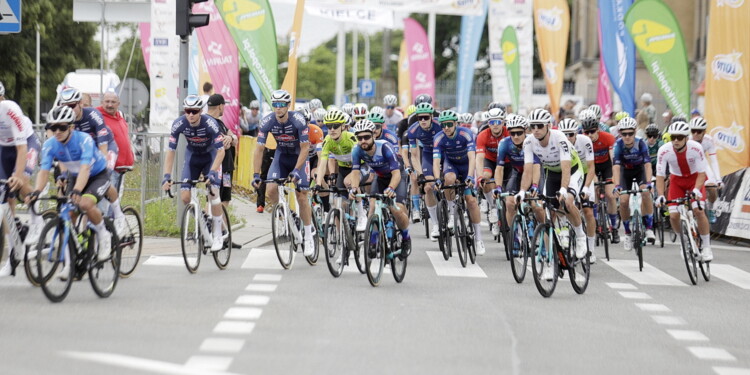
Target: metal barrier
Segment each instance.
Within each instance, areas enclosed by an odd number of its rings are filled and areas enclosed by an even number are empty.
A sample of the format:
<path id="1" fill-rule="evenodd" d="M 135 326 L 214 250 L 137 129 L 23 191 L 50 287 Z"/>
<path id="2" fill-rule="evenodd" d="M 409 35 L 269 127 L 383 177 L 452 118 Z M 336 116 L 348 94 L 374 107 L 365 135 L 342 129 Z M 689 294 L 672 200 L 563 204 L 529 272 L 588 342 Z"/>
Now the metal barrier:
<path id="1" fill-rule="evenodd" d="M 140 212 L 145 215 L 147 203 L 166 197 L 162 192 L 161 185 L 163 174 L 165 155 L 168 148 L 167 145 L 169 134 L 137 133 L 131 135 L 131 143 L 135 156 L 135 160 L 133 172 L 126 174 L 124 182 L 124 194 L 132 198 L 135 193 L 140 204 Z"/>

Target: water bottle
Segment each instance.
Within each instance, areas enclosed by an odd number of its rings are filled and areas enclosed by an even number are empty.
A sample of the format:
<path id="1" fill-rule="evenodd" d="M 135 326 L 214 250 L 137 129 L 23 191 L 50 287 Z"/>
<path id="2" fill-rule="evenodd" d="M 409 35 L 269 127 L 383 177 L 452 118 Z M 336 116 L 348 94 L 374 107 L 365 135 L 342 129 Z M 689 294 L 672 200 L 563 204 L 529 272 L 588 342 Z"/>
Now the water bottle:
<path id="1" fill-rule="evenodd" d="M 569 229 L 567 226 L 558 229 L 558 235 L 560 242 L 561 247 L 566 248 L 569 246 Z"/>
<path id="2" fill-rule="evenodd" d="M 393 238 L 393 224 L 392 222 L 388 222 L 386 225 L 386 230 L 388 240 Z"/>

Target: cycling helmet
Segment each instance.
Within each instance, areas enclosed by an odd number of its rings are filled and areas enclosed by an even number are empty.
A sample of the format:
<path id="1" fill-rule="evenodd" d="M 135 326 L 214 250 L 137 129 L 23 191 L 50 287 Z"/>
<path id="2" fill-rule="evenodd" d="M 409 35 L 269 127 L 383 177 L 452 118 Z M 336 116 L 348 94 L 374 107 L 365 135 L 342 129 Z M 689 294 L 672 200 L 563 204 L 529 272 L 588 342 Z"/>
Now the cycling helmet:
<path id="1" fill-rule="evenodd" d="M 397 104 L 397 98 L 395 95 L 389 94 L 390 95 L 386 95 L 383 100 L 385 106 L 396 106 Z"/>
<path id="2" fill-rule="evenodd" d="M 564 118 L 558 125 L 558 130 L 562 131 L 563 132 L 577 132 L 579 128 L 579 124 L 577 120 L 570 118 Z"/>
<path id="3" fill-rule="evenodd" d="M 652 123 L 647 126 L 645 130 L 647 137 L 654 137 L 652 136 L 658 137 L 660 132 L 659 127 L 655 124 Z"/>
<path id="4" fill-rule="evenodd" d="M 369 132 L 374 133 L 375 128 L 375 124 L 371 121 L 366 119 L 361 120 L 357 121 L 353 128 L 353 133 L 356 135 L 362 132 Z"/>
<path id="5" fill-rule="evenodd" d="M 489 118 L 488 113 L 489 112 L 483 111 L 478 113 L 480 114 L 479 115 L 477 119 L 480 123 L 484 123 L 487 122 Z"/>
<path id="6" fill-rule="evenodd" d="M 379 106 L 374 106 L 372 107 L 371 107 L 368 113 L 377 113 L 385 115 L 385 109 Z"/>
<path id="7" fill-rule="evenodd" d="M 522 128 L 525 130 L 528 126 L 528 120 L 524 116 L 512 114 L 507 117 L 507 121 L 506 126 L 509 129 L 518 128 Z"/>
<path id="8" fill-rule="evenodd" d="M 309 108 L 314 112 L 314 111 L 323 107 L 322 103 L 320 99 L 314 98 L 315 99 L 311 99 L 308 104 Z"/>
<path id="9" fill-rule="evenodd" d="M 414 105 L 410 105 L 406 108 L 405 115 L 408 117 L 412 115 L 412 114 L 416 112 L 416 106 Z"/>
<path id="10" fill-rule="evenodd" d="M 258 100 L 252 100 L 249 105 L 249 108 L 252 109 L 260 109 L 260 104 Z"/>
<path id="11" fill-rule="evenodd" d="M 451 110 L 445 110 L 440 113 L 438 120 L 440 122 L 454 121 L 458 121 L 458 115 L 455 111 Z"/>
<path id="12" fill-rule="evenodd" d="M 593 112 L 594 116 L 597 120 L 597 121 L 601 119 L 602 115 L 602 110 L 600 106 L 596 104 L 594 104 L 590 106 L 587 109 Z"/>
<path id="13" fill-rule="evenodd" d="M 313 113 L 313 117 L 314 117 L 317 123 L 322 123 L 327 113 L 327 112 L 325 109 L 321 108 L 317 108 Z"/>
<path id="14" fill-rule="evenodd" d="M 432 98 L 430 95 L 426 94 L 421 94 L 417 96 L 414 102 L 415 105 L 418 105 L 424 103 L 432 104 L 433 99 Z"/>
<path id="15" fill-rule="evenodd" d="M 599 121 L 596 116 L 595 112 L 589 109 L 584 109 L 579 114 L 579 119 L 583 130 L 587 130 L 596 129 L 599 127 Z"/>
<path id="16" fill-rule="evenodd" d="M 626 117 L 624 118 L 618 122 L 618 127 L 619 131 L 625 130 L 628 129 L 636 129 L 637 127 L 637 122 L 634 118 L 630 117 Z"/>
<path id="17" fill-rule="evenodd" d="M 204 107 L 205 103 L 201 97 L 196 95 L 189 95 L 184 99 L 183 103 L 183 107 L 186 109 L 200 109 Z M 62 96 L 61 99 L 61 104 L 63 104 L 62 101 Z"/>
<path id="18" fill-rule="evenodd" d="M 61 105 L 76 103 L 80 102 L 82 98 L 82 94 L 78 89 L 74 88 L 68 88 L 61 91 L 60 94 L 58 104 Z"/>
<path id="19" fill-rule="evenodd" d="M 345 103 L 341 108 L 344 113 L 351 116 L 352 112 L 354 108 L 354 104 L 350 103 Z"/>
<path id="20" fill-rule="evenodd" d="M 702 117 L 699 116 L 692 119 L 691 120 L 689 124 L 692 131 L 693 130 L 706 130 L 707 128 L 707 124 L 706 120 Z"/>
<path id="21" fill-rule="evenodd" d="M 619 123 L 619 121 L 625 118 L 630 116 L 629 113 L 622 111 L 615 113 L 614 119 Z"/>
<path id="22" fill-rule="evenodd" d="M 4 96 L 5 94 L 5 88 L 2 82 L 0 82 L 0 96 Z"/>
<path id="23" fill-rule="evenodd" d="M 312 114 L 310 110 L 306 107 L 304 107 L 298 112 L 301 112 L 307 123 L 310 123 L 312 119 Z"/>
<path id="24" fill-rule="evenodd" d="M 338 109 L 338 107 L 336 105 L 332 104 L 326 107 L 326 111 L 330 111 L 334 109 Z"/>
<path id="25" fill-rule="evenodd" d="M 322 122 L 327 125 L 330 124 L 343 124 L 348 122 L 348 116 L 342 111 L 338 109 L 332 109 L 327 112 Z"/>
<path id="26" fill-rule="evenodd" d="M 433 106 L 429 103 L 425 102 L 423 102 L 418 104 L 417 103 L 415 113 L 418 114 L 428 114 L 432 115 L 434 111 L 434 110 Z"/>
<path id="27" fill-rule="evenodd" d="M 374 112 L 370 112 L 367 116 L 367 119 L 375 124 L 384 124 L 385 122 L 385 118 L 383 114 Z"/>
<path id="28" fill-rule="evenodd" d="M 505 111 L 506 106 L 502 104 L 499 102 L 490 102 L 488 106 L 488 111 L 492 109 L 500 109 L 504 111 Z"/>
<path id="29" fill-rule="evenodd" d="M 75 114 L 72 108 L 62 105 L 53 108 L 48 114 L 47 119 L 47 125 L 65 123 L 71 124 L 75 119 Z"/>
<path id="30" fill-rule="evenodd" d="M 680 135 L 688 136 L 690 133 L 690 128 L 688 124 L 686 122 L 682 121 L 677 121 L 679 122 L 674 122 L 669 126 L 668 131 L 668 132 L 671 136 Z"/>
<path id="31" fill-rule="evenodd" d="M 363 119 L 367 116 L 368 112 L 368 109 L 366 104 L 362 103 L 357 103 L 354 107 L 352 112 L 352 116 L 356 119 L 354 120 L 359 120 Z"/>
<path id="32" fill-rule="evenodd" d="M 505 112 L 502 108 L 497 107 L 493 108 L 492 108 L 486 112 L 487 114 L 487 120 L 497 120 L 495 119 L 504 120 L 505 118 Z"/>
<path id="33" fill-rule="evenodd" d="M 533 110 L 528 119 L 529 124 L 551 124 L 552 120 L 552 116 L 547 110 L 540 108 Z"/>
<path id="34" fill-rule="evenodd" d="M 676 116 L 671 119 L 670 124 L 672 123 L 679 122 L 687 122 L 686 118 L 682 116 Z"/>
<path id="35" fill-rule="evenodd" d="M 473 122 L 473 115 L 470 113 L 464 113 L 459 116 L 459 120 L 461 123 L 465 123 L 469 124 Z"/>
<path id="36" fill-rule="evenodd" d="M 291 95 L 286 90 L 280 89 L 282 90 L 276 90 L 271 93 L 271 101 L 274 102 L 279 102 L 290 103 L 291 101 Z"/>

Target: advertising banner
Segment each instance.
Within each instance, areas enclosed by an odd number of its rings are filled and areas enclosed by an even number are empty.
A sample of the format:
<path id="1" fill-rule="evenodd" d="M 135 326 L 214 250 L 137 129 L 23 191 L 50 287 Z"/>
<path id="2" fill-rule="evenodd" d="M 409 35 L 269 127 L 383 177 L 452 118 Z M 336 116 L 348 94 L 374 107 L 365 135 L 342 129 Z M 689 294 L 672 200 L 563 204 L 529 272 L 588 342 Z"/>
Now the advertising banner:
<path id="1" fill-rule="evenodd" d="M 366 9 L 404 13 L 431 13 L 451 15 L 479 15 L 482 11 L 482 2 L 485 0 L 307 0 L 307 4 L 306 8 L 309 12 L 311 7 L 334 7 L 338 9 L 350 9 L 355 10 L 362 9 Z M 275 2 L 295 4 L 296 0 L 273 0 Z"/>
<path id="2" fill-rule="evenodd" d="M 341 5 L 311 5 L 307 4 L 304 9 L 311 15 L 326 18 L 340 22 L 361 25 L 373 25 L 388 28 L 394 28 L 394 12 L 390 10 L 379 9 L 375 8 L 371 9 Z"/>
<path id="3" fill-rule="evenodd" d="M 570 24 L 570 16 L 567 0 L 536 0 L 534 4 L 534 21 L 540 58 L 550 103 L 551 113 L 557 118 L 559 114 L 560 100 L 562 92 L 563 78 L 567 52 Z"/>
<path id="4" fill-rule="evenodd" d="M 506 68 L 506 73 L 508 80 L 508 89 L 513 107 L 517 109 L 519 108 L 520 64 L 518 49 L 518 42 L 514 26 L 507 26 L 503 32 L 501 42 L 503 61 Z"/>
<path id="5" fill-rule="evenodd" d="M 532 106 L 533 84 L 533 62 L 534 50 L 533 27 L 533 12 L 531 0 L 490 0 L 488 19 L 490 63 L 490 71 L 492 82 L 493 101 L 498 101 L 504 103 L 513 103 L 513 99 L 509 90 L 507 72 L 503 58 L 502 37 L 507 27 L 513 27 L 516 33 L 519 65 L 519 76 L 518 103 L 513 105 L 513 110 L 517 112 L 523 107 L 527 109 Z"/>
<path id="6" fill-rule="evenodd" d="M 292 98 L 292 103 L 295 103 L 297 83 L 298 53 L 301 34 L 305 0 L 298 0 L 295 12 L 294 20 L 289 37 L 288 68 L 284 80 L 282 84 L 282 88 L 290 93 Z"/>
<path id="7" fill-rule="evenodd" d="M 421 94 L 427 94 L 435 98 L 434 66 L 433 59 L 429 44 L 427 35 L 423 27 L 415 20 L 409 18 L 404 19 L 405 31 L 404 31 L 408 56 L 410 75 L 411 91 L 412 97 L 416 97 Z"/>
<path id="8" fill-rule="evenodd" d="M 406 40 L 401 40 L 398 64 L 398 93 L 399 103 L 402 108 L 407 108 L 412 102 L 409 63 L 406 47 Z"/>
<path id="9" fill-rule="evenodd" d="M 605 65 L 605 62 L 603 57 L 603 53 L 600 53 L 599 66 L 598 86 L 597 93 L 597 103 L 602 110 L 602 121 L 608 120 L 609 116 L 613 109 L 612 101 L 610 93 L 610 82 Z M 601 22 L 598 31 L 599 36 L 598 40 L 600 51 L 602 51 L 602 33 Z"/>
<path id="10" fill-rule="evenodd" d="M 485 26 L 488 4 L 487 0 L 483 0 L 483 6 L 484 12 L 480 15 L 466 15 L 462 17 L 459 46 L 458 61 L 457 84 L 457 108 L 459 112 L 469 112 L 469 102 L 475 71 L 474 66 L 477 57 L 479 46 Z"/>
<path id="11" fill-rule="evenodd" d="M 630 0 L 599 0 L 600 44 L 600 60 L 603 60 L 612 86 L 622 102 L 623 110 L 629 113 L 634 117 L 636 105 L 635 100 L 635 49 L 633 40 L 627 30 L 624 21 L 625 14 L 634 1 Z M 610 112 L 602 112 L 608 115 Z"/>
<path id="12" fill-rule="evenodd" d="M 139 23 L 139 30 L 140 42 L 145 65 L 148 73 L 150 73 L 150 54 L 151 42 L 150 38 L 151 34 L 151 24 L 147 22 Z"/>
<path id="13" fill-rule="evenodd" d="M 150 133 L 169 133 L 172 123 L 177 116 L 179 105 L 179 38 L 175 33 L 176 5 L 175 0 L 167 0 L 160 2 L 151 3 L 151 24 L 149 69 L 150 75 Z"/>

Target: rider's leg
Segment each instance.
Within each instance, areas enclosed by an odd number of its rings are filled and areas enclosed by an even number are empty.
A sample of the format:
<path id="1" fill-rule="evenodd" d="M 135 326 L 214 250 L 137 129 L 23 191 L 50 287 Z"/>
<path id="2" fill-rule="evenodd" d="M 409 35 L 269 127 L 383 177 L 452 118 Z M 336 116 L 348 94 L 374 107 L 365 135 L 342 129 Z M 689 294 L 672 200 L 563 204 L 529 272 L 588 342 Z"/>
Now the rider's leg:
<path id="1" fill-rule="evenodd" d="M 620 198 L 620 204 L 619 208 L 626 236 L 631 233 L 630 226 L 630 216 L 629 205 L 630 195 L 622 195 Z"/>
<path id="2" fill-rule="evenodd" d="M 448 210 L 450 215 L 452 215 L 454 211 L 456 194 L 454 189 L 449 189 L 444 191 L 444 194 L 447 201 Z M 456 173 L 449 172 L 444 174 L 444 181 L 445 185 L 452 185 L 456 183 Z"/>
<path id="3" fill-rule="evenodd" d="M 507 196 L 509 197 L 505 197 L 506 209 L 506 214 L 505 212 L 507 223 L 510 225 L 513 221 L 516 211 L 516 203 L 515 196 Z"/>
<path id="4" fill-rule="evenodd" d="M 278 185 L 275 183 L 266 183 L 266 191 L 268 198 L 268 199 L 266 203 L 268 206 L 273 206 L 277 204 L 279 198 L 278 195 Z"/>
<path id="5" fill-rule="evenodd" d="M 645 193 L 641 193 L 642 201 L 642 205 L 641 212 L 643 212 L 643 218 L 645 225 L 646 229 L 653 229 L 653 200 L 652 195 L 649 191 Z M 645 189 L 647 185 L 641 185 L 641 189 Z"/>
<path id="6" fill-rule="evenodd" d="M 584 207 L 583 210 L 584 219 L 586 224 L 586 235 L 589 245 L 589 249 L 593 252 L 595 245 L 596 222 L 594 215 L 594 211 L 592 207 Z"/>
<path id="7" fill-rule="evenodd" d="M 478 203 L 476 197 L 470 194 L 465 194 L 465 199 L 470 220 L 474 228 L 475 241 L 482 241 L 481 228 L 481 215 L 479 209 Z"/>
<path id="8" fill-rule="evenodd" d="M 610 224 L 612 231 L 616 230 L 617 222 L 617 210 L 618 208 L 616 204 L 616 198 L 614 194 L 614 185 L 612 184 L 604 185 L 605 189 L 605 194 L 607 201 L 608 215 L 610 220 Z"/>

